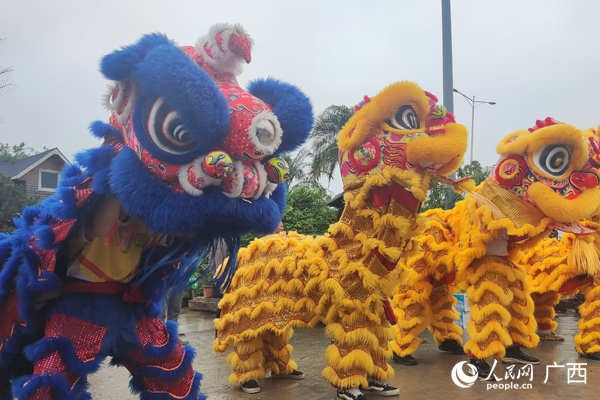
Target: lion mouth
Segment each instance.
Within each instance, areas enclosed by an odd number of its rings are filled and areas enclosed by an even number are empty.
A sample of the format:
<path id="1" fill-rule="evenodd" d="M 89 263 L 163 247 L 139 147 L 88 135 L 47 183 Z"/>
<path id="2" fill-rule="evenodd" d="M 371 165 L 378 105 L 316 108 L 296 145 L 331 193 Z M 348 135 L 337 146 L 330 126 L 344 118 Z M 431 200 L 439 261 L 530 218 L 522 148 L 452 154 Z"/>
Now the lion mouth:
<path id="1" fill-rule="evenodd" d="M 539 182 L 535 182 L 529 189 L 527 193 L 529 199 L 546 215 L 556 221 L 566 223 L 582 220 L 590 217 L 597 211 L 600 206 L 600 188 L 588 189 L 575 198 L 570 199 L 564 198 L 558 195 L 549 187 Z"/>

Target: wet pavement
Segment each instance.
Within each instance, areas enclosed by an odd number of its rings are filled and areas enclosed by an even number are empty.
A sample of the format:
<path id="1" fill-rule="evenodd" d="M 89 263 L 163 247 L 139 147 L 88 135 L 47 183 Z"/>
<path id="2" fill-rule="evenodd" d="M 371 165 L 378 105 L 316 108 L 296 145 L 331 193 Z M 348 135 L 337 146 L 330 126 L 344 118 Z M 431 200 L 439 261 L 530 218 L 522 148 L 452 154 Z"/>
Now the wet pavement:
<path id="1" fill-rule="evenodd" d="M 533 382 L 526 377 L 517 378 L 521 365 L 514 366 L 514 379 L 506 375 L 508 365 L 499 362 L 495 370 L 497 376 L 503 379 L 496 384 L 504 389 L 488 389 L 489 382 L 477 381 L 469 388 L 458 388 L 451 379 L 451 371 L 456 363 L 468 360 L 466 356 L 449 355 L 439 352 L 429 331 L 421 335 L 426 341 L 414 355 L 420 361 L 418 366 L 402 366 L 391 361 L 397 375 L 388 383 L 400 388 L 400 399 L 453 399 L 457 398 L 490 399 L 596 399 L 600 393 L 600 363 L 578 357 L 572 339 L 577 332 L 578 315 L 573 309 L 557 314 L 558 328 L 556 332 L 565 337 L 565 342 L 552 342 L 542 341 L 537 349 L 526 352 L 541 359 L 540 364 L 533 366 Z M 335 390 L 320 376 L 324 365 L 323 354 L 330 341 L 324 335 L 324 326 L 309 329 L 297 329 L 290 342 L 294 348 L 292 356 L 306 376 L 303 381 L 265 379 L 262 383 L 261 393 L 250 395 L 226 383 L 231 370 L 224 354 L 215 354 L 212 350 L 214 335 L 212 313 L 185 311 L 180 317 L 180 330 L 197 350 L 194 368 L 203 374 L 202 390 L 210 400 L 261 399 L 307 400 L 335 399 Z M 99 372 L 90 377 L 90 390 L 95 400 L 131 400 L 139 398 L 130 393 L 128 387 L 129 375 L 126 369 L 103 365 Z M 586 383 L 568 382 L 568 375 L 573 374 L 572 380 L 584 380 L 568 369 L 576 368 L 566 363 L 585 363 Z M 546 384 L 546 365 L 554 365 L 554 361 L 564 368 L 549 368 Z M 530 384 L 532 388 L 514 389 L 515 385 Z M 505 385 L 513 387 L 505 390 Z M 378 396 L 366 396 L 371 399 Z"/>

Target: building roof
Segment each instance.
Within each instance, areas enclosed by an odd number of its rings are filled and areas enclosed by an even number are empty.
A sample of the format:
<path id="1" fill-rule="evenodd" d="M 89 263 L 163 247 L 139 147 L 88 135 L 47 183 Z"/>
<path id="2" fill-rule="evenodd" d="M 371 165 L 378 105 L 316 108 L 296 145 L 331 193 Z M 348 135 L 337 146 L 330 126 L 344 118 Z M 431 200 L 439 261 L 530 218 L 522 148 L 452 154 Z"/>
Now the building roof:
<path id="1" fill-rule="evenodd" d="M 54 155 L 58 155 L 66 164 L 70 161 L 56 148 L 40 153 L 15 163 L 10 163 L 0 162 L 0 173 L 13 179 L 18 179 L 33 169 L 46 160 Z"/>

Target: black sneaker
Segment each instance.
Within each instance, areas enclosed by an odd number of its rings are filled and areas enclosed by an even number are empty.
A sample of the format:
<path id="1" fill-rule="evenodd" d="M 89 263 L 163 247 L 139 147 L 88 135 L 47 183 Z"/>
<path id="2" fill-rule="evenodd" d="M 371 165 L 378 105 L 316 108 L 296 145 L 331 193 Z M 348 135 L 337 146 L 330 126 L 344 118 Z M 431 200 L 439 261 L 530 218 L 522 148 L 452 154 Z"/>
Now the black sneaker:
<path id="1" fill-rule="evenodd" d="M 290 379 L 301 380 L 305 378 L 305 376 L 301 371 L 295 370 L 290 373 L 291 374 L 286 375 L 276 374 L 271 373 L 271 377 L 275 379 Z"/>
<path id="2" fill-rule="evenodd" d="M 478 379 L 486 381 L 496 381 L 496 380 L 488 363 L 484 359 L 470 358 L 469 364 L 473 365 L 476 368 L 477 372 Z"/>
<path id="3" fill-rule="evenodd" d="M 588 359 L 596 361 L 600 361 L 600 353 L 598 352 L 594 352 L 592 353 L 588 353 L 580 355 Z"/>
<path id="4" fill-rule="evenodd" d="M 449 353 L 455 355 L 467 355 L 464 351 L 462 346 L 455 340 L 447 340 L 443 342 L 442 343 L 442 344 L 438 346 L 438 349 L 443 352 Z"/>
<path id="5" fill-rule="evenodd" d="M 392 359 L 396 362 L 403 365 L 409 366 L 413 366 L 418 364 L 418 362 L 412 355 L 408 355 L 403 357 L 398 356 L 394 351 Z"/>
<path id="6" fill-rule="evenodd" d="M 349 400 L 367 400 L 366 398 L 358 388 L 352 388 L 348 389 L 338 389 L 337 392 L 336 399 Z"/>
<path id="7" fill-rule="evenodd" d="M 251 380 L 246 382 L 241 385 L 241 389 L 246 393 L 252 394 L 261 392 L 260 391 L 260 386 L 257 380 Z"/>
<path id="8" fill-rule="evenodd" d="M 539 359 L 535 357 L 530 356 L 522 351 L 520 346 L 513 347 L 507 347 L 505 357 L 501 360 L 505 363 L 522 364 L 530 364 L 535 365 L 539 364 Z"/>
<path id="9" fill-rule="evenodd" d="M 363 389 L 366 391 L 370 391 L 372 395 L 389 396 L 394 396 L 399 394 L 399 389 L 390 386 L 385 382 L 373 380 L 374 381 L 369 381 L 369 386 Z"/>

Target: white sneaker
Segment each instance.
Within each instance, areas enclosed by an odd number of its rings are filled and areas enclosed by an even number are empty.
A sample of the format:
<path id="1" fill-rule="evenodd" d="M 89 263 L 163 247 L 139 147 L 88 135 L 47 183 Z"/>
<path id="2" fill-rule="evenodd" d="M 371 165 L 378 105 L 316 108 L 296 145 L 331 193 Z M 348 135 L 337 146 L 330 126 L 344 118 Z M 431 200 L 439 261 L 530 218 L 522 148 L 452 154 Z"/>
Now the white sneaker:
<path id="1" fill-rule="evenodd" d="M 374 380 L 369 380 L 369 386 L 363 389 L 366 391 L 370 391 L 372 395 L 388 396 L 392 396 L 399 395 L 399 389 L 389 386 L 386 382 Z"/>
<path id="2" fill-rule="evenodd" d="M 241 389 L 246 393 L 252 394 L 261 392 L 260 391 L 260 386 L 257 380 L 251 380 L 246 382 L 241 385 Z"/>
<path id="3" fill-rule="evenodd" d="M 346 400 L 367 400 L 366 398 L 358 388 L 351 388 L 349 389 L 338 389 L 336 399 L 339 400 L 339 399 Z"/>

